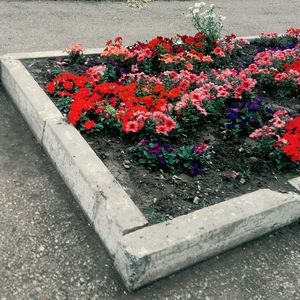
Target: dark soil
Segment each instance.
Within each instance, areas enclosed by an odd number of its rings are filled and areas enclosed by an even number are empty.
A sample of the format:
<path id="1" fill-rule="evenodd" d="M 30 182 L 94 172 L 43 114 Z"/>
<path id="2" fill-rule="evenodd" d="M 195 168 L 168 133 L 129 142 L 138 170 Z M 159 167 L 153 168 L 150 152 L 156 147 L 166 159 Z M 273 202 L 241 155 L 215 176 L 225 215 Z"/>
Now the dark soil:
<path id="1" fill-rule="evenodd" d="M 183 174 L 169 174 L 162 171 L 151 172 L 138 164 L 132 159 L 128 151 L 128 147 L 136 144 L 136 141 L 120 137 L 110 132 L 104 132 L 97 136 L 83 135 L 92 148 L 124 188 L 151 223 L 161 222 L 222 201 L 262 188 L 268 188 L 282 192 L 296 191 L 286 182 L 297 175 L 296 173 L 280 172 L 273 167 L 270 162 L 251 156 L 250 150 L 252 141 L 244 138 L 237 142 L 227 136 L 221 119 L 218 125 L 209 123 L 191 132 L 189 136 L 183 135 L 171 144 L 175 147 L 179 146 L 206 143 L 213 145 L 212 164 L 205 167 L 199 176 L 193 177 Z M 24 60 L 23 63 L 43 89 L 51 79 L 51 71 L 60 69 L 55 62 L 64 60 L 62 58 L 47 58 L 43 59 Z M 293 114 L 300 114 L 300 98 L 278 98 L 269 91 L 260 91 L 258 96 L 271 104 L 274 108 L 286 108 Z M 91 55 L 86 58 L 85 64 L 71 67 L 64 66 L 64 72 L 81 73 L 91 66 L 100 64 L 99 56 Z M 236 66 L 238 67 L 251 62 L 251 58 L 259 49 L 253 45 L 246 60 L 236 60 Z M 233 179 L 231 175 L 232 171 L 238 172 L 239 176 Z"/>

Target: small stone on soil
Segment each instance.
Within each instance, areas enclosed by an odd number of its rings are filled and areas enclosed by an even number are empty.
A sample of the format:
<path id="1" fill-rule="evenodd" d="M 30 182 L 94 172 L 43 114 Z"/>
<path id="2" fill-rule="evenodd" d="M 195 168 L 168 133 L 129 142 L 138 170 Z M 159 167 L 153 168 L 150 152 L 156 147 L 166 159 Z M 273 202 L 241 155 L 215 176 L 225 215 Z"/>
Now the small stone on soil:
<path id="1" fill-rule="evenodd" d="M 199 204 L 199 201 L 200 199 L 197 195 L 193 200 L 194 205 L 195 204 Z"/>
<path id="2" fill-rule="evenodd" d="M 131 164 L 129 160 L 124 160 L 123 165 L 125 169 L 130 169 L 131 168 Z"/>

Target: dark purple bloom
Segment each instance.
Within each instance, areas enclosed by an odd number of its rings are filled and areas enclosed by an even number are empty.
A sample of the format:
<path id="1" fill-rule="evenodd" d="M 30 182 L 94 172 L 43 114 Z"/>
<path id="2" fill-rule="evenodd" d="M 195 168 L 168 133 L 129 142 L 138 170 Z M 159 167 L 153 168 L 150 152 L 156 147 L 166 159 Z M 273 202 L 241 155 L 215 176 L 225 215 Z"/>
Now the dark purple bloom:
<path id="1" fill-rule="evenodd" d="M 191 169 L 188 172 L 190 176 L 194 177 L 198 175 L 199 175 L 201 167 L 200 161 L 199 160 L 195 160 L 192 165 Z"/>
<path id="2" fill-rule="evenodd" d="M 166 151 L 171 152 L 172 150 L 171 146 L 168 144 L 163 144 L 162 146 Z"/>
<path id="3" fill-rule="evenodd" d="M 266 108 L 265 110 L 266 114 L 268 114 L 273 115 L 275 111 L 269 108 Z"/>
<path id="4" fill-rule="evenodd" d="M 149 148 L 148 151 L 149 154 L 154 154 L 158 155 L 160 154 L 162 149 L 160 145 L 158 144 L 160 143 L 155 143 L 153 148 Z"/>
<path id="5" fill-rule="evenodd" d="M 226 128 L 229 129 L 233 129 L 234 127 L 234 125 L 229 123 L 225 123 Z"/>
<path id="6" fill-rule="evenodd" d="M 262 103 L 262 100 L 258 98 L 255 99 L 250 103 L 246 105 L 246 106 L 249 111 L 253 111 L 254 112 L 259 111 L 261 103 Z"/>
<path id="7" fill-rule="evenodd" d="M 238 109 L 236 108 L 230 108 L 228 113 L 228 117 L 231 119 L 235 119 L 238 118 Z"/>
<path id="8" fill-rule="evenodd" d="M 158 156 L 159 163 L 161 168 L 164 168 L 166 166 L 166 162 L 164 158 L 160 156 Z"/>

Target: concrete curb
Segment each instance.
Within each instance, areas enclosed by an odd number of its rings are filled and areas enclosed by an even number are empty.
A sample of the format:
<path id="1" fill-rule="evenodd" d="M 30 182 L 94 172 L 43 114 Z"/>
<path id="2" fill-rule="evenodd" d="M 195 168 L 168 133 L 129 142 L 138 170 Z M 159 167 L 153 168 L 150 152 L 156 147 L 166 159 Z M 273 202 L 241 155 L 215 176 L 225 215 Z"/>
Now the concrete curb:
<path id="1" fill-rule="evenodd" d="M 289 184 L 290 184 L 294 187 L 300 192 L 300 177 L 296 177 L 298 178 L 295 178 L 291 180 L 289 180 Z"/>
<path id="2" fill-rule="evenodd" d="M 49 98 L 39 86 L 19 60 L 12 59 L 11 55 L 1 58 L 1 81 L 33 132 L 38 141 L 45 149 L 64 180 L 104 243 L 109 252 L 114 255 L 119 240 L 122 235 L 147 225 L 147 220 L 101 161 L 76 129 L 64 121 L 62 115 Z M 30 57 L 29 53 L 26 57 Z"/>
<path id="3" fill-rule="evenodd" d="M 113 255 L 116 250 L 118 242 L 122 235 L 135 230 L 144 226 L 148 223 L 146 219 L 103 163 L 97 156 L 80 134 L 75 128 L 60 117 L 60 118 L 46 120 L 42 142 L 44 148 L 55 165 L 59 172 L 86 214 L 109 251 Z"/>
<path id="4" fill-rule="evenodd" d="M 129 290 L 133 290 L 164 276 L 231 248 L 275 229 L 291 223 L 300 217 L 300 196 L 296 194 L 284 194 L 267 190 L 259 190 L 177 218 L 171 221 L 147 227 L 147 221 L 140 211 L 76 129 L 65 121 L 61 114 L 52 102 L 35 81 L 18 59 L 64 56 L 60 51 L 8 54 L 1 58 L 1 79 L 5 87 L 32 130 L 37 139 L 43 146 L 87 216 L 110 253 L 115 257 L 115 265 Z M 300 177 L 288 181 L 299 190 Z M 99 53 L 101 49 L 91 49 L 84 53 L 89 54 Z"/>
<path id="5" fill-rule="evenodd" d="M 15 59 L 15 60 L 22 59 L 32 59 L 37 58 L 56 57 L 65 57 L 68 55 L 61 50 L 62 51 L 57 50 L 59 51 L 44 51 L 40 52 L 20 53 L 11 53 L 3 55 L 2 58 Z M 105 49 L 103 48 L 92 48 L 90 49 L 86 49 L 84 52 L 84 54 L 99 54 Z"/>
<path id="6" fill-rule="evenodd" d="M 291 223 L 300 217 L 300 195 L 292 194 L 284 194 L 265 189 L 262 189 L 197 211 L 184 216 L 178 217 L 171 221 L 144 228 L 124 236 L 121 240 L 115 259 L 115 266 L 120 273 L 128 289 L 133 290 L 150 282 L 212 256 L 220 253 L 283 226 Z"/>

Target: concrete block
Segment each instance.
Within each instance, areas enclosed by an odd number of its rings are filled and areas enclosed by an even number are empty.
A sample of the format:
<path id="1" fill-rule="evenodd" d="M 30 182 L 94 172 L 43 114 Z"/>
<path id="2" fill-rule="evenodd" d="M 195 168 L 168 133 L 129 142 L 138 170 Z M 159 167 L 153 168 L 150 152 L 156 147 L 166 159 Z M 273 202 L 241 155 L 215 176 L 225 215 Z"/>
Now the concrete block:
<path id="1" fill-rule="evenodd" d="M 61 116 L 61 114 L 49 98 L 39 86 L 20 61 L 6 58 L 1 58 L 1 80 L 5 88 L 16 106 L 30 127 L 38 141 L 40 142 L 42 138 L 45 121 L 50 118 L 56 118 Z"/>
<path id="2" fill-rule="evenodd" d="M 295 177 L 297 178 L 294 178 L 288 181 L 289 183 L 290 184 L 294 187 L 300 192 L 300 177 Z"/>
<path id="3" fill-rule="evenodd" d="M 126 193 L 110 172 L 74 127 L 66 122 L 61 118 L 47 120 L 42 141 L 42 144 L 56 166 L 57 169 L 93 225 L 98 234 L 111 254 L 115 253 L 118 242 L 122 235 L 147 225 L 147 220 Z"/>
<path id="4" fill-rule="evenodd" d="M 15 53 L 10 53 L 3 55 L 3 58 L 10 59 L 20 60 L 21 59 L 33 59 L 38 58 L 57 57 L 63 57 L 68 55 L 62 50 L 57 50 L 55 51 L 49 51 L 35 52 Z M 91 49 L 86 49 L 84 52 L 84 54 L 99 54 L 105 49 L 103 48 L 89 48 Z"/>
<path id="5" fill-rule="evenodd" d="M 178 217 L 171 221 L 144 228 L 126 235 L 121 240 L 115 258 L 115 265 L 129 290 L 134 290 L 161 277 L 168 275 L 176 271 L 241 244 L 297 220 L 300 216 L 300 196 L 295 194 L 283 194 L 266 189 L 262 189 L 203 209 L 184 216 Z"/>

